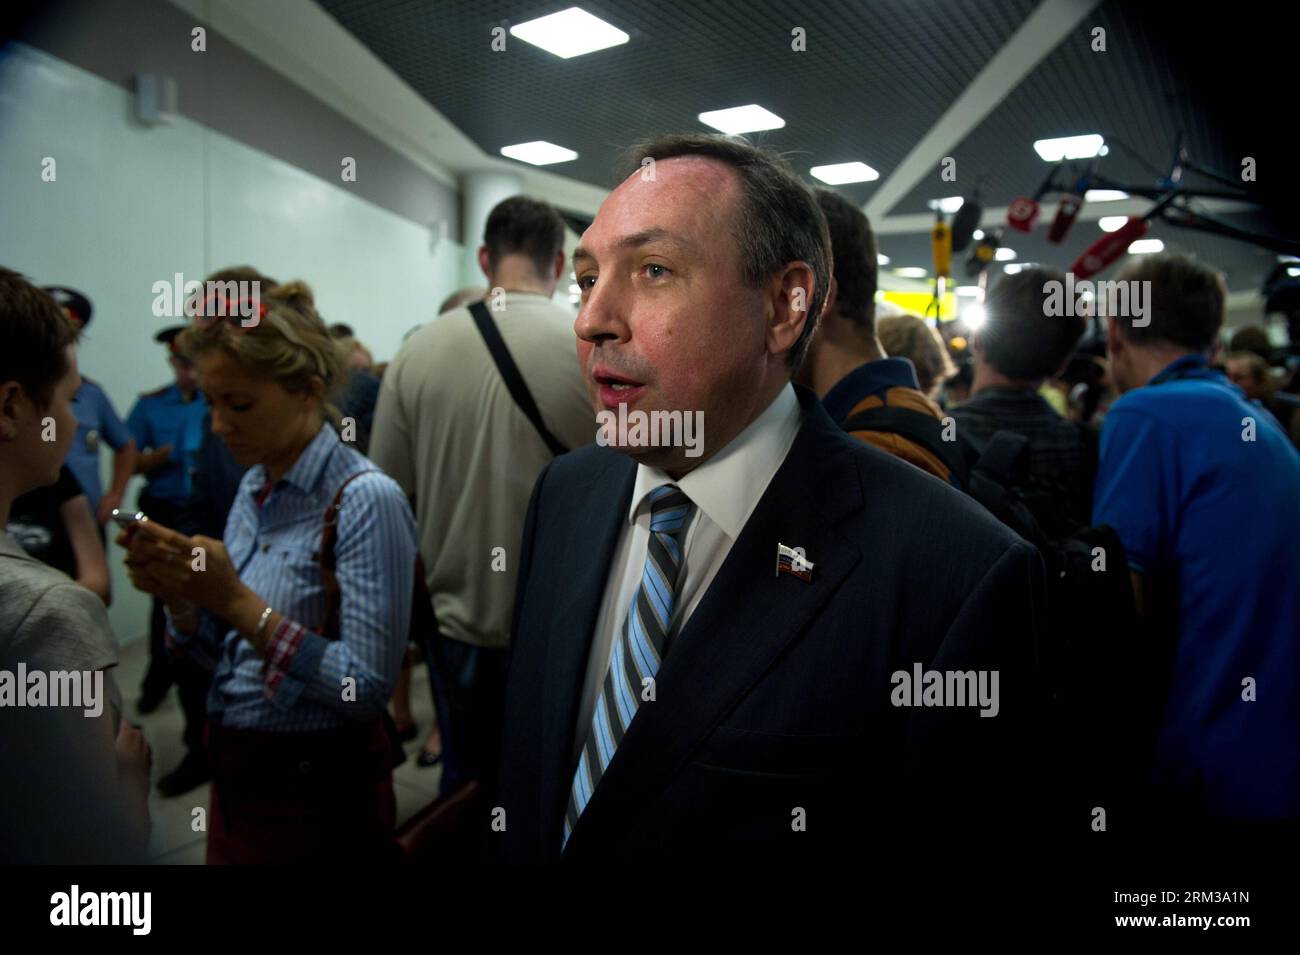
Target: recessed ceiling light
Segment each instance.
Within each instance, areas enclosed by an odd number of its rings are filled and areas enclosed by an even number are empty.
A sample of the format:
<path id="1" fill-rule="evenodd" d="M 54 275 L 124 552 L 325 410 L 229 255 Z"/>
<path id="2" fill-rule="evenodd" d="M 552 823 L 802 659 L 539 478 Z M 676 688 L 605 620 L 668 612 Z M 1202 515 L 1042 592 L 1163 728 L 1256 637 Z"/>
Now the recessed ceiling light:
<path id="1" fill-rule="evenodd" d="M 972 238 L 976 240 L 980 240 L 984 238 L 985 234 L 982 229 L 976 229 L 972 234 Z"/>
<path id="2" fill-rule="evenodd" d="M 1099 134 L 1086 134 L 1084 135 L 1036 140 L 1033 145 L 1034 149 L 1044 161 L 1055 162 L 1065 159 L 1081 159 L 1096 157 L 1104 144 L 1104 138 Z"/>
<path id="3" fill-rule="evenodd" d="M 1130 198 L 1129 194 L 1120 190 L 1100 189 L 1090 189 L 1085 191 L 1085 201 L 1090 202 L 1101 202 L 1125 200 Z"/>
<path id="4" fill-rule="evenodd" d="M 1128 216 L 1103 216 L 1098 219 L 1098 224 L 1102 231 L 1109 232 L 1114 232 L 1121 228 L 1128 220 Z"/>
<path id="5" fill-rule="evenodd" d="M 891 261 L 890 257 L 882 253 L 878 253 L 878 265 L 888 265 Z"/>
<path id="6" fill-rule="evenodd" d="M 954 289 L 956 295 L 967 297 L 978 297 L 983 293 L 979 286 L 959 286 Z"/>
<path id="7" fill-rule="evenodd" d="M 980 304 L 970 304 L 963 309 L 961 313 L 961 318 L 968 328 L 973 331 L 979 328 L 984 322 L 986 318 L 986 311 L 984 306 Z"/>
<path id="8" fill-rule="evenodd" d="M 545 141 L 535 141 L 502 147 L 500 151 L 503 156 L 535 165 L 546 165 L 570 161 L 577 158 L 578 154 L 574 151 Z"/>
<path id="9" fill-rule="evenodd" d="M 901 267 L 893 270 L 896 275 L 906 278 L 922 278 L 926 277 L 927 273 L 926 269 L 918 267 Z"/>
<path id="10" fill-rule="evenodd" d="M 753 104 L 748 105 L 700 113 L 698 117 L 699 121 L 729 135 L 737 135 L 749 132 L 783 128 L 786 122 L 780 117 L 760 106 Z"/>
<path id="11" fill-rule="evenodd" d="M 1021 272 L 1024 267 L 1022 264 L 1016 263 L 1012 263 L 1004 266 L 1004 273 L 1013 275 Z"/>
<path id="12" fill-rule="evenodd" d="M 863 162 L 851 162 L 811 167 L 810 174 L 816 178 L 831 185 L 873 181 L 879 178 L 879 172 Z"/>
<path id="13" fill-rule="evenodd" d="M 1162 251 L 1164 247 L 1163 241 L 1156 238 L 1136 240 L 1129 245 L 1127 250 L 1129 254 L 1145 254 L 1158 253 Z"/>
<path id="14" fill-rule="evenodd" d="M 964 200 L 962 196 L 956 196 L 944 198 L 928 200 L 927 204 L 930 209 L 934 210 L 936 209 L 947 214 L 952 214 L 957 212 L 963 204 Z"/>
<path id="15" fill-rule="evenodd" d="M 994 254 L 997 261 L 1009 261 L 1017 258 L 1017 253 L 1013 249 L 1006 247 L 999 247 Z"/>
<path id="16" fill-rule="evenodd" d="M 630 35 L 576 6 L 565 10 L 510 27 L 510 34 L 555 55 L 566 59 L 628 42 Z"/>
<path id="17" fill-rule="evenodd" d="M 1287 275 L 1290 277 L 1300 277 L 1300 268 L 1294 267 L 1287 267 Z"/>

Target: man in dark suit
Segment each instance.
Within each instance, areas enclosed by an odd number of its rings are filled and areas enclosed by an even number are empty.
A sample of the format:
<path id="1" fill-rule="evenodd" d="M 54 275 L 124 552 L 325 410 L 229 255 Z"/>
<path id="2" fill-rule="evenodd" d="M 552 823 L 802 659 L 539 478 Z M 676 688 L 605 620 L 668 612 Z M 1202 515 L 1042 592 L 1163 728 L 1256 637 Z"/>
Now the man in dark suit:
<path id="1" fill-rule="evenodd" d="M 514 622 L 501 781 L 497 797 L 500 847 L 509 861 L 841 856 L 881 850 L 892 839 L 944 839 L 949 852 L 1004 838 L 1036 797 L 1022 785 L 1036 712 L 1036 631 L 1042 591 L 1038 554 L 965 497 L 936 479 L 840 432 L 811 392 L 790 385 L 829 289 L 831 247 L 815 198 L 781 160 L 739 141 L 691 134 L 644 143 L 629 156 L 633 173 L 606 199 L 573 258 L 583 300 L 574 330 L 602 436 L 597 445 L 558 457 L 537 480 L 525 528 Z M 694 440 L 687 423 L 703 420 L 704 441 Z"/>

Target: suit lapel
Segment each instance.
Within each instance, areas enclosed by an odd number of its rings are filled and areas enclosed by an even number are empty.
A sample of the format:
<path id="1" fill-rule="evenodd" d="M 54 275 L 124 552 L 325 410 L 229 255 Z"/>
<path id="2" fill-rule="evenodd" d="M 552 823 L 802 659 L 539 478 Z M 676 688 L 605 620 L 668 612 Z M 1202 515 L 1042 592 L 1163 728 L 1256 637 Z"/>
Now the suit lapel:
<path id="1" fill-rule="evenodd" d="M 709 733 L 773 665 L 862 557 L 859 545 L 837 531 L 835 525 L 845 515 L 863 507 L 862 487 L 850 448 L 812 394 L 800 391 L 806 419 L 791 449 L 689 621 L 672 644 L 655 681 L 656 700 L 643 702 L 571 837 L 566 855 L 600 846 L 601 836 L 623 827 L 662 789 Z M 775 573 L 777 543 L 803 547 L 814 568 L 811 582 Z"/>
<path id="2" fill-rule="evenodd" d="M 550 635 L 546 646 L 545 684 L 542 690 L 543 748 L 541 764 L 543 768 L 541 819 L 544 838 L 555 844 L 545 848 L 559 851 L 559 830 L 551 837 L 552 822 L 560 821 L 572 782 L 571 755 L 594 629 L 635 481 L 636 465 L 631 459 L 611 451 L 603 468 L 593 468 L 575 489 L 570 509 L 569 532 L 562 547 L 541 559 L 562 561 L 562 570 L 551 577 L 561 590 L 555 618 L 546 628 Z"/>

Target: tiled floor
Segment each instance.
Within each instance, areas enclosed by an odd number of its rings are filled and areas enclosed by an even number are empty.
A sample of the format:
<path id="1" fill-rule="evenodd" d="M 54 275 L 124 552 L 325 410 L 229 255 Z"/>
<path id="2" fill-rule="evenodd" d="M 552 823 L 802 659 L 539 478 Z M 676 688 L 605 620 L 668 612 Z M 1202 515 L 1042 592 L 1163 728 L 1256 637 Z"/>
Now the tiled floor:
<path id="1" fill-rule="evenodd" d="M 206 784 L 178 797 L 164 799 L 156 789 L 157 780 L 176 767 L 184 753 L 182 739 L 183 719 L 175 687 L 154 712 L 142 717 L 135 708 L 142 679 L 148 663 L 147 640 L 135 640 L 122 647 L 120 664 L 114 673 L 126 702 L 127 718 L 142 727 L 153 753 L 152 779 L 154 786 L 150 798 L 152 829 L 150 853 L 159 864 L 204 864 L 206 832 L 194 830 L 195 809 L 202 808 L 204 818 L 208 809 L 208 788 Z M 394 772 L 399 824 L 435 798 L 442 767 L 421 768 L 415 762 L 424 737 L 433 721 L 433 709 L 426 669 L 422 665 L 415 668 L 412 680 L 412 710 L 420 731 L 416 740 L 406 745 L 407 762 Z"/>

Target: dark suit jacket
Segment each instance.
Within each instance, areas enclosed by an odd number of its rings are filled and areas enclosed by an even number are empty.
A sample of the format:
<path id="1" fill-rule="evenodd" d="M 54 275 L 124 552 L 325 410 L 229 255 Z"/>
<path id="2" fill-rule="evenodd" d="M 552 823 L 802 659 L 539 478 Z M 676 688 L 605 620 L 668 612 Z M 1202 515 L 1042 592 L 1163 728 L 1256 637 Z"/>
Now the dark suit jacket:
<path id="1" fill-rule="evenodd" d="M 643 702 L 572 835 L 564 859 L 639 861 L 692 857 L 841 855 L 881 849 L 890 839 L 960 839 L 949 851 L 984 840 L 1001 841 L 1035 797 L 1023 789 L 1037 713 L 1037 631 L 1042 599 L 1042 565 L 1037 553 L 969 499 L 928 474 L 841 433 L 810 391 L 798 389 L 805 419 L 793 445 L 690 620 L 670 645 L 656 679 L 656 700 Z M 635 463 L 625 455 L 593 445 L 557 458 L 537 479 L 525 526 L 513 636 L 498 805 L 507 812 L 500 847 L 509 862 L 547 862 L 559 859 L 564 813 L 572 781 L 575 726 L 593 632 L 634 481 Z M 981 718 L 978 708 L 892 706 L 892 672 L 924 669 L 999 670 L 999 715 Z M 777 543 L 802 547 L 814 567 L 811 583 L 775 572 Z"/>

